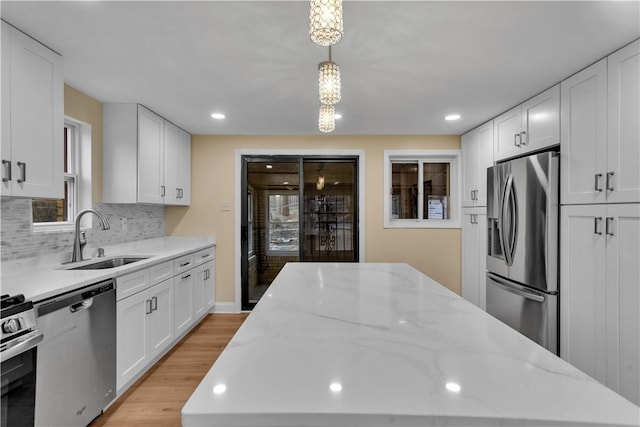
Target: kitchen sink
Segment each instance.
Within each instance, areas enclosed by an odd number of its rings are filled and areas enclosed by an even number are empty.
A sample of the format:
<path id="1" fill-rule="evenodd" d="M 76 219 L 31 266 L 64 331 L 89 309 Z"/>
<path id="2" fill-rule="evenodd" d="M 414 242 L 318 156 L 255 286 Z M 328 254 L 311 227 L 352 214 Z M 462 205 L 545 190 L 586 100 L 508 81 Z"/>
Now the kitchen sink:
<path id="1" fill-rule="evenodd" d="M 134 256 L 128 256 L 126 257 L 114 257 L 97 260 L 81 265 L 73 267 L 69 267 L 65 269 L 72 270 L 94 270 L 107 269 L 114 268 L 133 263 L 144 260 L 150 257 Z"/>

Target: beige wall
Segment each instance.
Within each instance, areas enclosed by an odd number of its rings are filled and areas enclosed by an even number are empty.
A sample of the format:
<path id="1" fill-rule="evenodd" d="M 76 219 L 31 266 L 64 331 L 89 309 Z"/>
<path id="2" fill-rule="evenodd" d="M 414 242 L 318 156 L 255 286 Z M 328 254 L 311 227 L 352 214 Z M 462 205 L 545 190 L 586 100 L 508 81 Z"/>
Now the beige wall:
<path id="1" fill-rule="evenodd" d="M 459 294 L 461 278 L 461 231 L 457 229 L 383 229 L 383 155 L 385 149 L 460 149 L 460 136 L 218 136 L 204 135 L 192 137 L 192 203 L 190 207 L 167 207 L 167 235 L 215 235 L 217 239 L 216 262 L 217 300 L 221 302 L 234 302 L 234 211 L 220 211 L 221 201 L 228 201 L 233 208 L 234 202 L 235 150 L 240 149 L 263 149 L 268 153 L 270 149 L 309 150 L 313 149 L 342 150 L 364 150 L 366 159 L 365 172 L 366 197 L 364 213 L 365 219 L 365 253 L 367 262 L 406 262 Z"/>
<path id="2" fill-rule="evenodd" d="M 102 201 L 102 138 L 103 116 L 103 108 L 102 103 L 69 86 L 65 85 L 64 90 L 64 114 L 77 120 L 91 125 L 92 155 L 92 180 L 92 199 L 93 203 L 98 203 Z"/>

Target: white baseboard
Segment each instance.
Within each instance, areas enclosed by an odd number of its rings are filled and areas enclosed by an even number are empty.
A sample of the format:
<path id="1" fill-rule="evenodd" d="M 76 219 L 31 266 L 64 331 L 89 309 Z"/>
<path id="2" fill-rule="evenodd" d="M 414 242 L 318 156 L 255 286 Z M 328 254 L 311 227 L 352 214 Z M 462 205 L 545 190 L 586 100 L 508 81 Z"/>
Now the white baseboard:
<path id="1" fill-rule="evenodd" d="M 210 311 L 210 313 L 237 313 L 234 302 L 219 302 L 221 303 L 216 302 L 214 306 Z"/>

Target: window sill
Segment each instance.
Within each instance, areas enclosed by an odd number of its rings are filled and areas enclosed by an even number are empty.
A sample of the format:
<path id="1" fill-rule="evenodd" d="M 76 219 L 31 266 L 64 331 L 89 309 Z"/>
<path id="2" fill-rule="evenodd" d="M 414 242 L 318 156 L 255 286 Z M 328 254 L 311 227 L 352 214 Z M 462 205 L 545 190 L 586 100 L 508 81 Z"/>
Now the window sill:
<path id="1" fill-rule="evenodd" d="M 395 220 L 390 222 L 386 222 L 384 226 L 385 229 L 460 229 L 461 225 L 459 221 L 455 220 L 434 220 L 430 221 L 426 220 L 421 221 L 415 220 Z"/>
<path id="2" fill-rule="evenodd" d="M 71 232 L 75 232 L 75 225 L 71 223 L 64 223 L 60 224 L 32 224 L 32 233 L 54 233 Z"/>

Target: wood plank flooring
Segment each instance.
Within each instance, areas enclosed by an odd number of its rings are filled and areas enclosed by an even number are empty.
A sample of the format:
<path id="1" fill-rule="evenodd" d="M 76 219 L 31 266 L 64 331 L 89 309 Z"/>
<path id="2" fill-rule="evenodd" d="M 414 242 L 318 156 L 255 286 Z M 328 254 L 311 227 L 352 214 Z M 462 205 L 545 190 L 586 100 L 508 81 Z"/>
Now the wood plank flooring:
<path id="1" fill-rule="evenodd" d="M 181 409 L 209 369 L 246 318 L 248 313 L 240 314 L 211 314 L 178 343 L 172 350 L 159 361 L 122 396 L 89 426 L 92 427 L 136 427 L 143 426 L 166 427 L 181 427 Z"/>

